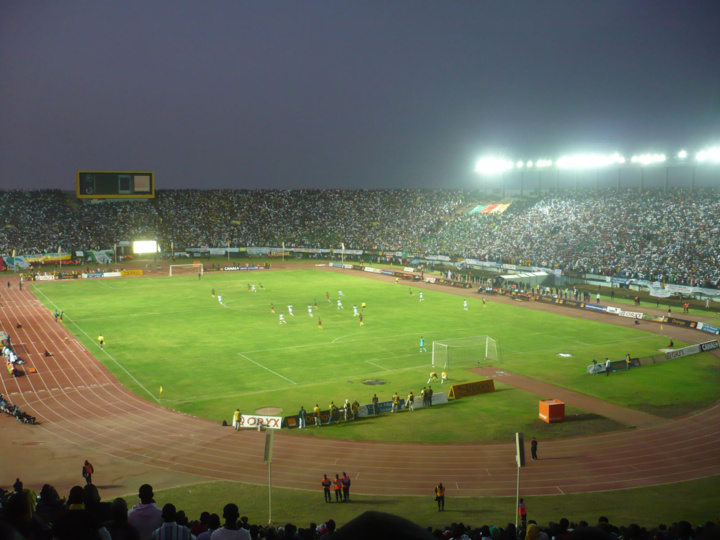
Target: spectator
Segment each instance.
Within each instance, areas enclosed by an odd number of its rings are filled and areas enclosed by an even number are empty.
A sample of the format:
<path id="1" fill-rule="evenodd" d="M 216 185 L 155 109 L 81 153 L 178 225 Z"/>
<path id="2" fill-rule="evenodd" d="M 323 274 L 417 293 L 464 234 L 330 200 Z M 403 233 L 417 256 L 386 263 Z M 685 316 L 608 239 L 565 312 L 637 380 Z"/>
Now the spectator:
<path id="1" fill-rule="evenodd" d="M 238 507 L 233 502 L 225 505 L 223 512 L 223 517 L 225 521 L 224 525 L 212 533 L 211 540 L 250 540 L 250 534 L 248 530 L 241 528 L 238 523 L 239 513 Z"/>
<path id="2" fill-rule="evenodd" d="M 128 509 L 126 501 L 121 498 L 117 498 L 112 501 L 110 513 L 111 517 L 104 525 L 110 534 L 113 540 L 140 540 L 139 532 L 128 522 Z"/>
<path id="3" fill-rule="evenodd" d="M 152 532 L 161 526 L 163 522 L 162 513 L 161 509 L 155 504 L 152 486 L 148 484 L 143 484 L 139 489 L 139 497 L 141 502 L 128 511 L 128 521 L 138 532 L 141 540 L 151 540 Z"/>
<path id="4" fill-rule="evenodd" d="M 163 524 L 151 534 L 151 540 L 195 540 L 195 536 L 191 534 L 190 529 L 183 525 L 177 523 L 178 514 L 176 508 L 171 502 L 163 506 L 162 513 Z"/>

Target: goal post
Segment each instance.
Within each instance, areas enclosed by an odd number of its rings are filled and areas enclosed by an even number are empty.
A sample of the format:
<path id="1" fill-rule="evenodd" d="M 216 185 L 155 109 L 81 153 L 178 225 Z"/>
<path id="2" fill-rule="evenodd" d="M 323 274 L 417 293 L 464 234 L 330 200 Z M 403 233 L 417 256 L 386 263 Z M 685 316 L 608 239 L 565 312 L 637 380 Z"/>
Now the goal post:
<path id="1" fill-rule="evenodd" d="M 460 368 L 472 368 L 502 363 L 496 340 L 486 335 L 463 338 L 434 341 L 432 345 L 432 366 L 439 369 Z"/>
<path id="2" fill-rule="evenodd" d="M 197 261 L 189 264 L 173 264 L 169 266 L 169 276 L 171 277 L 177 275 L 203 275 L 204 271 L 203 263 Z"/>

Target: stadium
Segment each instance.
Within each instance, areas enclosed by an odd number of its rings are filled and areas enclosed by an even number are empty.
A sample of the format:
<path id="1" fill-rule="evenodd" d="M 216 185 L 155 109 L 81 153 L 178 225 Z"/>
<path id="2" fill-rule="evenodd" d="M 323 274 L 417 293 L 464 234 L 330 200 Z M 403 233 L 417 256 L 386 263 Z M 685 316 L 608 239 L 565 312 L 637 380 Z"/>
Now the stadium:
<path id="1" fill-rule="evenodd" d="M 461 521 L 472 522 L 472 506 L 493 499 L 495 520 L 512 522 L 518 494 L 533 508 L 576 515 L 592 500 L 622 499 L 617 519 L 638 522 L 626 491 L 635 488 L 707 494 L 675 505 L 679 516 L 712 516 L 719 467 L 714 448 L 718 433 L 718 245 L 710 231 L 719 229 L 720 193 L 710 187 L 665 189 L 599 189 L 518 193 L 443 190 L 307 191 L 160 190 L 139 201 L 114 198 L 86 205 L 78 195 L 55 191 L 1 192 L 3 208 L 34 207 L 37 212 L 13 213 L 2 233 L 7 289 L 3 294 L 2 326 L 22 362 L 15 373 L 3 372 L 2 395 L 34 420 L 35 426 L 4 417 L 3 443 L 30 457 L 3 468 L 2 485 L 21 477 L 36 490 L 48 482 L 65 491 L 77 483 L 79 464 L 90 458 L 104 497 L 131 497 L 139 484 L 150 483 L 195 516 L 213 493 L 252 493 L 255 520 L 302 520 L 299 504 L 317 514 L 322 474 L 350 473 L 354 503 L 332 511 L 338 524 L 395 499 L 424 502 L 440 480 Z M 540 459 L 517 467 L 517 432 L 540 439 Z M 538 402 L 557 400 L 565 404 L 565 422 L 544 422 L 538 415 Z M 341 404 L 357 400 L 363 409 L 357 419 L 327 416 L 328 403 Z M 409 390 L 417 395 L 418 410 L 390 413 L 391 394 L 399 392 L 404 403 Z M 390 512 L 436 527 L 442 525 L 431 512 L 424 519 L 395 502 Z M 463 386 L 491 380 L 494 392 L 459 398 Z M 422 388 L 433 385 L 437 397 L 433 407 L 419 407 Z M 237 407 L 249 423 L 237 432 L 228 426 Z M 294 429 L 300 405 L 308 410 L 307 430 Z M 666 219 L 672 206 L 694 208 L 679 220 Z M 448 371 L 447 385 L 425 379 L 431 371 Z M 282 418 L 282 429 L 256 425 L 262 418 Z M 313 426 L 312 407 L 318 402 L 323 412 L 320 429 Z M 370 408 L 373 393 L 386 405 L 376 417 Z M 672 243 L 655 243 L 658 224 Z M 269 485 L 281 502 L 268 507 Z M 475 337 L 469 351 L 460 351 L 458 343 Z M 363 327 L 350 311 L 362 305 Z M 141 250 L 140 239 L 150 243 L 152 254 Z M 610 220 L 590 220 L 591 215 L 615 216 Z M 430 350 L 417 349 L 422 336 Z M 277 324 L 281 312 L 289 324 Z M 690 354 L 701 343 L 703 354 Z"/>
<path id="2" fill-rule="evenodd" d="M 39 0 L 0 3 L 0 267 L 0 339 L 4 363 L 0 384 L 0 540 L 324 540 L 328 539 L 581 540 L 711 540 L 719 537 L 720 465 L 716 449 L 720 431 L 720 110 L 718 106 L 720 2 L 664 0 L 549 0 L 424 2 L 324 0 L 253 2 Z"/>

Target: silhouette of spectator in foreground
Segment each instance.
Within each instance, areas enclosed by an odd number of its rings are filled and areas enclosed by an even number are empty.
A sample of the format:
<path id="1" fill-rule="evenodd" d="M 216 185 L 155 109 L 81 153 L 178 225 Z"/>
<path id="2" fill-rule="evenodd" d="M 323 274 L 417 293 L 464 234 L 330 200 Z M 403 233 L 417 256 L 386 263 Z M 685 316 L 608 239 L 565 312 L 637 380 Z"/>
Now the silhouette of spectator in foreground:
<path id="1" fill-rule="evenodd" d="M 151 540 L 152 532 L 161 526 L 163 522 L 162 513 L 161 509 L 155 505 L 153 489 L 149 484 L 143 484 L 139 489 L 139 496 L 141 503 L 134 506 L 128 513 L 128 521 L 138 532 L 141 540 Z"/>

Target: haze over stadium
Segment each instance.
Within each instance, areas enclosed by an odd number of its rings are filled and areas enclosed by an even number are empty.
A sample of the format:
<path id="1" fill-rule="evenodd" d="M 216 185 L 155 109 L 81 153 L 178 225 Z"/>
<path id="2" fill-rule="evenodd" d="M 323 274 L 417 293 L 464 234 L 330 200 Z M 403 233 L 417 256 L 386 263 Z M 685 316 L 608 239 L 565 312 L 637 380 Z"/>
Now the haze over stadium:
<path id="1" fill-rule="evenodd" d="M 136 1 L 109 3 L 70 0 L 0 3 L 0 188 L 71 188 L 76 170 L 153 170 L 158 176 L 158 188 L 466 188 L 478 185 L 474 165 L 483 153 L 510 155 L 514 159 L 532 160 L 579 153 L 624 154 L 695 152 L 718 143 L 720 71 L 713 68 L 720 45 L 720 5 L 714 1 L 496 2 L 411 3 L 395 2 L 178 2 Z"/>
<path id="2" fill-rule="evenodd" d="M 335 522 L 293 531 L 313 519 L 396 521 L 398 531 L 414 538 L 435 527 L 433 538 L 573 540 L 566 529 L 589 527 L 598 540 L 704 540 L 720 506 L 720 400 L 720 242 L 720 73 L 716 67 L 720 2 L 621 0 L 405 2 L 399 0 L 251 2 L 43 0 L 0 4 L 0 343 L 5 366 L 0 379 L 0 445 L 8 451 L 0 469 L 0 538 L 11 528 L 29 538 L 80 538 L 76 530 L 63 531 L 65 508 L 51 508 L 54 492 L 101 514 L 95 494 L 132 505 L 136 498 L 175 504 L 193 522 L 234 502 L 264 538 L 316 539 Z M 320 497 L 320 477 L 334 477 L 335 501 Z M 357 522 L 362 538 L 385 538 Z M 543 531 L 525 528 L 525 509 Z M 37 519 L 28 522 L 38 492 Z"/>

